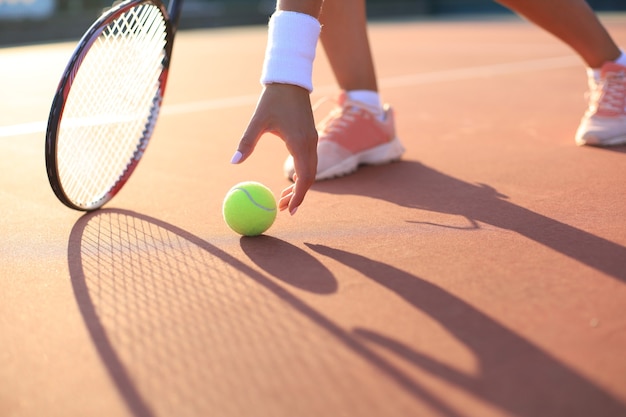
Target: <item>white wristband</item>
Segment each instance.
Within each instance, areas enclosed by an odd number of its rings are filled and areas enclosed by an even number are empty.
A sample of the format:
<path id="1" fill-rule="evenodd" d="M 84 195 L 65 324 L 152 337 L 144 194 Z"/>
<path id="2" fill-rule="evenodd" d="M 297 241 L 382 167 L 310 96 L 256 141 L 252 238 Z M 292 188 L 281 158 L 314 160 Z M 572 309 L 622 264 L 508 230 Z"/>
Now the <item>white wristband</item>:
<path id="1" fill-rule="evenodd" d="M 321 29 L 319 21 L 313 17 L 307 14 L 289 11 L 276 11 L 272 16 L 269 22 L 268 39 L 261 80 L 262 85 L 274 83 L 291 84 L 307 89 L 310 93 L 313 89 L 312 80 L 313 63 L 315 56 L 317 43 Z"/>

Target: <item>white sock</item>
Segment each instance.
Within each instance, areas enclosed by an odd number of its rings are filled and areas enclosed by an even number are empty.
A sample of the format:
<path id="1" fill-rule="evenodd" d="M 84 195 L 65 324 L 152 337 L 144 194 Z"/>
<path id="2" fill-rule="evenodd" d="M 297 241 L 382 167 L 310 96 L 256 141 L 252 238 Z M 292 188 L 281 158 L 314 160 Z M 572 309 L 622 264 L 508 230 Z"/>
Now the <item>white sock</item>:
<path id="1" fill-rule="evenodd" d="M 625 66 L 626 66 L 626 54 L 622 49 L 620 57 L 617 58 L 614 62 L 620 65 Z"/>
<path id="2" fill-rule="evenodd" d="M 588 74 L 591 78 L 592 75 L 596 82 L 599 82 L 601 77 L 601 69 L 599 68 L 593 68 L 588 70 Z M 621 55 L 614 61 L 617 64 L 624 66 L 626 66 L 626 53 L 623 51 L 621 51 Z"/>
<path id="3" fill-rule="evenodd" d="M 381 120 L 384 116 L 382 105 L 378 91 L 364 90 L 351 90 L 346 92 L 347 96 L 350 101 L 354 101 L 365 104 L 370 111 Z"/>

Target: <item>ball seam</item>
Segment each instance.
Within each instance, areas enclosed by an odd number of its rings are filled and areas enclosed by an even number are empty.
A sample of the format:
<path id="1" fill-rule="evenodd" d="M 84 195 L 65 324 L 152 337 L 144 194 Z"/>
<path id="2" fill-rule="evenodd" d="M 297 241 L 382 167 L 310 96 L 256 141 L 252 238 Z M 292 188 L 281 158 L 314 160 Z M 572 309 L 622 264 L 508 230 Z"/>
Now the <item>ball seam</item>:
<path id="1" fill-rule="evenodd" d="M 235 191 L 240 190 L 238 191 L 243 191 L 254 205 L 261 209 L 266 211 L 271 212 L 275 211 L 275 208 L 272 208 L 266 207 L 262 205 L 255 201 L 255 200 L 250 193 L 246 189 L 242 188 L 236 188 Z"/>

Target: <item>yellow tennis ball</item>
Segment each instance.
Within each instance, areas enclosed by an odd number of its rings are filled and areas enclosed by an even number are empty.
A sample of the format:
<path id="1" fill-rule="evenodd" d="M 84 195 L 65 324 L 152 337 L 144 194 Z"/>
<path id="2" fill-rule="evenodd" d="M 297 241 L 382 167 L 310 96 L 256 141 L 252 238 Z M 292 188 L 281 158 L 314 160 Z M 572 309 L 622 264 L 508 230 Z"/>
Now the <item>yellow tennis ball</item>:
<path id="1" fill-rule="evenodd" d="M 224 198 L 222 210 L 224 219 L 228 226 L 234 231 L 245 236 L 256 236 L 261 234 L 267 230 L 273 223 L 276 217 L 277 211 L 276 201 L 273 194 L 270 189 L 260 183 L 251 181 L 246 181 L 238 184 L 231 188 Z"/>

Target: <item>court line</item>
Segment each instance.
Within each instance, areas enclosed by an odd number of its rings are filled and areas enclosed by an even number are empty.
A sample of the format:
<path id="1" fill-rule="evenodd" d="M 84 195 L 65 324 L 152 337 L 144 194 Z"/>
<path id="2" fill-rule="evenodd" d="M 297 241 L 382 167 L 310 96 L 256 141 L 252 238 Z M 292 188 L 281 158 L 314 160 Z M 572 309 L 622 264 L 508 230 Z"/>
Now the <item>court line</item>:
<path id="1" fill-rule="evenodd" d="M 578 66 L 583 65 L 577 56 L 565 56 L 480 66 L 437 71 L 381 78 L 379 82 L 381 88 L 393 88 L 435 83 L 491 77 L 501 75 L 524 72 L 540 71 Z M 256 103 L 259 95 L 243 95 L 239 96 L 198 101 L 194 102 L 165 105 L 162 110 L 162 115 L 175 115 L 252 105 Z M 46 132 L 47 121 L 37 121 L 4 126 L 0 126 L 0 138 Z M 315 88 L 314 94 L 319 95 L 331 94 L 337 90 L 336 86 L 329 85 Z"/>

